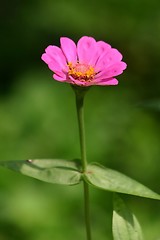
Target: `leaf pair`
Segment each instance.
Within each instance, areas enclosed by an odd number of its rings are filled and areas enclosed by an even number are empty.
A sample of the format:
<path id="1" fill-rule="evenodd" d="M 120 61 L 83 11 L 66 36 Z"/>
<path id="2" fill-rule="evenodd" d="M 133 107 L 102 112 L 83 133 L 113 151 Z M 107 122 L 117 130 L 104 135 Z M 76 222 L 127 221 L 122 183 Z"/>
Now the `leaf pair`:
<path id="1" fill-rule="evenodd" d="M 105 190 L 122 193 L 160 200 L 160 195 L 159 195 L 136 181 L 128 177 L 123 174 L 111 169 L 109 169 L 97 164 L 88 164 L 86 173 L 82 173 L 80 164 L 79 160 L 75 160 L 71 161 L 58 159 L 46 159 L 42 160 L 36 160 L 14 161 L 1 161 L 0 164 L 2 166 L 21 173 L 28 176 L 47 182 L 52 183 L 66 185 L 72 185 L 79 184 L 83 180 L 94 186 Z"/>

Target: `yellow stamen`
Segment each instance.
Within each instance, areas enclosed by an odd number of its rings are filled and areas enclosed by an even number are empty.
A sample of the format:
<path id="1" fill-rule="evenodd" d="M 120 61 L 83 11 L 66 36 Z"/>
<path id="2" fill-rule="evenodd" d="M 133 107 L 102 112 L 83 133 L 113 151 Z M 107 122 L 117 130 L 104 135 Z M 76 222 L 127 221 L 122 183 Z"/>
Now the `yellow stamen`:
<path id="1" fill-rule="evenodd" d="M 69 69 L 68 72 L 68 74 L 74 78 L 74 79 L 82 81 L 90 81 L 94 78 L 95 74 L 95 71 L 93 67 L 91 66 L 87 66 L 89 65 L 77 63 L 74 65 L 70 62 L 67 64 Z"/>

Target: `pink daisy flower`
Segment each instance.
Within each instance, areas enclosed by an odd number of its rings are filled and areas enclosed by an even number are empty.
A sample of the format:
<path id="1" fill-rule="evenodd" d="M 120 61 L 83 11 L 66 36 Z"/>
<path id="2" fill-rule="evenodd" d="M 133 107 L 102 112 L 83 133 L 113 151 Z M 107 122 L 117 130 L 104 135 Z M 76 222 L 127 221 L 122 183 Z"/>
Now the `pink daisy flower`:
<path id="1" fill-rule="evenodd" d="M 102 85 L 117 85 L 118 81 L 115 77 L 121 74 L 126 68 L 126 63 L 122 61 L 122 56 L 120 52 L 116 49 L 112 48 L 109 44 L 102 41 L 97 41 L 91 37 L 84 36 L 78 41 L 77 45 L 70 39 L 66 37 L 61 37 L 60 42 L 61 46 L 60 47 L 50 45 L 46 48 L 45 52 L 41 57 L 44 62 L 48 65 L 49 69 L 54 72 L 53 77 L 56 81 L 65 82 L 76 85 L 81 86 Z"/>

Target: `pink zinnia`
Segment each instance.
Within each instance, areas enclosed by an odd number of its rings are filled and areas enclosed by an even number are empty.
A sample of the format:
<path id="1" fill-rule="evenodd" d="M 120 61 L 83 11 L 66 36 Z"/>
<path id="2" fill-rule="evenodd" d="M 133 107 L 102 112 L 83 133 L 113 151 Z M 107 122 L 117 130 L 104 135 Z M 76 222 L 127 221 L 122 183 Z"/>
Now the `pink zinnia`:
<path id="1" fill-rule="evenodd" d="M 77 45 L 70 39 L 66 37 L 61 37 L 60 40 L 61 45 L 60 48 L 56 46 L 51 45 L 47 47 L 44 54 L 42 55 L 42 59 L 54 73 L 53 76 L 54 79 L 61 82 L 66 82 L 72 84 L 81 86 L 102 85 L 117 85 L 118 81 L 115 77 L 121 74 L 126 68 L 126 63 L 121 61 L 122 57 L 121 53 L 116 49 L 113 48 L 108 44 L 103 41 L 97 41 L 91 37 L 84 36 L 78 41 Z"/>

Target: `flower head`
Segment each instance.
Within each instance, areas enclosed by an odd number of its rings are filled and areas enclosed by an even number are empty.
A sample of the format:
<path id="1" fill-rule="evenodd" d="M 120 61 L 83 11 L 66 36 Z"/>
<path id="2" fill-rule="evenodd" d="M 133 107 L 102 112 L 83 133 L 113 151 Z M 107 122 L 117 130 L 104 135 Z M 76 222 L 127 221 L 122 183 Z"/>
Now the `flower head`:
<path id="1" fill-rule="evenodd" d="M 61 82 L 66 82 L 71 84 L 80 86 L 103 85 L 117 85 L 118 81 L 115 77 L 121 74 L 126 68 L 126 63 L 122 61 L 122 56 L 120 52 L 116 49 L 112 48 L 109 44 L 102 41 L 97 41 L 91 37 L 84 36 L 78 41 L 77 45 L 70 39 L 66 37 L 60 38 L 60 47 L 50 45 L 46 48 L 45 52 L 42 56 L 42 59 L 54 73 L 53 76 L 54 79 Z"/>

